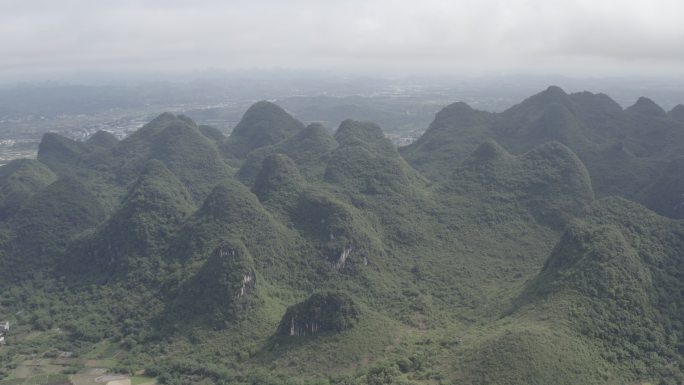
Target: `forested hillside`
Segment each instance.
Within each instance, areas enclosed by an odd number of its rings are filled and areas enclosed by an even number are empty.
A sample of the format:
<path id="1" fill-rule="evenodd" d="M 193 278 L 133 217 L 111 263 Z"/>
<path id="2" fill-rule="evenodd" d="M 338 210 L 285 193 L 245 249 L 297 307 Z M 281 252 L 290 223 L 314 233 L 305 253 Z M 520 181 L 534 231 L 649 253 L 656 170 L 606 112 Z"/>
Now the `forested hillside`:
<path id="1" fill-rule="evenodd" d="M 90 368 L 105 346 L 117 352 L 102 365 L 113 373 L 144 374 L 163 384 L 207 383 L 228 384 L 635 384 L 643 382 L 677 384 L 684 382 L 684 215 L 684 122 L 681 105 L 667 112 L 645 97 L 625 110 L 604 94 L 570 93 L 553 86 L 501 113 L 480 112 L 460 102 L 444 108 L 419 140 L 397 150 L 375 123 L 345 120 L 334 130 L 315 123 L 306 126 L 275 104 L 263 101 L 251 106 L 229 138 L 182 115 L 163 114 L 121 141 L 101 131 L 83 143 L 47 133 L 41 142 L 37 160 L 16 160 L 0 168 L 0 318 L 14 325 L 0 354 L 0 385 L 16 384 L 26 360 L 65 358 L 56 368 L 70 381 Z"/>

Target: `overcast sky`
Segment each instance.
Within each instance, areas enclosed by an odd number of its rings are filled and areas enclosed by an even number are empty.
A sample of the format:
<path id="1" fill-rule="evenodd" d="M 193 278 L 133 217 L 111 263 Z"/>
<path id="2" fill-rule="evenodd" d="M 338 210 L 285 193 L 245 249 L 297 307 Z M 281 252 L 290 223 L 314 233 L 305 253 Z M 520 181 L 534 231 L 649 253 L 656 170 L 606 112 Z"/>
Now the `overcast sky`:
<path id="1" fill-rule="evenodd" d="M 80 71 L 181 70 L 266 68 L 270 67 L 403 73 L 442 73 L 467 74 L 545 72 L 572 75 L 604 76 L 608 74 L 673 75 L 684 73 L 684 0 L 399 0 L 221 0 L 0 0 L 0 71 L 3 78 Z"/>

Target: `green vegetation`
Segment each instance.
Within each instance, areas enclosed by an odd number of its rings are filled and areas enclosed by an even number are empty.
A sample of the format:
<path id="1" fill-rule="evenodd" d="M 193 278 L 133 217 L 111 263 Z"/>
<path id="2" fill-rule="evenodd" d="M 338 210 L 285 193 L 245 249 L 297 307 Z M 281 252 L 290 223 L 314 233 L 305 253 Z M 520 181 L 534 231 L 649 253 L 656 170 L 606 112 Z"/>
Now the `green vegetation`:
<path id="1" fill-rule="evenodd" d="M 82 156 L 87 152 L 87 148 L 85 144 L 77 142 L 53 133 L 49 133 L 44 135 L 39 146 L 38 160 L 46 165 L 56 172 L 62 174 L 68 174 L 72 172 L 72 167 L 76 166 L 81 160 Z"/>
<path id="2" fill-rule="evenodd" d="M 115 146 L 118 142 L 116 136 L 106 131 L 99 130 L 88 138 L 87 142 L 88 144 L 105 148 L 111 148 Z"/>
<path id="3" fill-rule="evenodd" d="M 13 215 L 31 195 L 55 181 L 56 177 L 48 168 L 41 163 L 37 161 L 26 159 L 20 159 L 11 162 L 0 168 L 0 218 L 5 219 Z"/>
<path id="4" fill-rule="evenodd" d="M 477 111 L 460 102 L 444 108 L 421 139 L 398 152 L 376 124 L 345 119 L 333 135 L 319 124 L 305 126 L 268 101 L 253 105 L 228 139 L 213 127 L 198 126 L 187 117 L 164 113 L 121 142 L 105 132 L 79 143 L 50 133 L 44 137 L 37 161 L 19 160 L 0 168 L 0 319 L 13 323 L 0 350 L 0 385 L 69 382 L 86 385 L 104 373 L 131 376 L 131 383 L 304 384 L 568 384 L 681 383 L 684 379 L 684 228 L 680 221 L 659 216 L 630 198 L 670 217 L 681 218 L 680 150 L 684 148 L 684 129 L 675 109 L 668 114 L 646 98 L 624 111 L 606 95 L 574 94 L 553 87 L 498 115 Z M 624 198 L 603 197 L 618 191 Z"/>
<path id="5" fill-rule="evenodd" d="M 233 130 L 231 135 L 224 145 L 224 149 L 229 157 L 235 157 L 239 159 L 243 159 L 248 156 L 250 151 L 266 146 L 275 144 L 296 134 L 300 131 L 304 129 L 304 125 L 292 117 L 280 107 L 272 103 L 265 101 L 261 101 L 250 107 L 245 113 L 241 121 Z"/>
<path id="6" fill-rule="evenodd" d="M 321 124 L 311 124 L 297 134 L 274 145 L 263 147 L 251 152 L 237 173 L 238 178 L 247 185 L 251 185 L 262 166 L 263 160 L 270 155 L 277 154 L 284 154 L 294 161 L 302 174 L 310 180 L 320 179 L 332 152 L 338 145 L 332 135 Z"/>
<path id="7" fill-rule="evenodd" d="M 673 119 L 682 122 L 684 122 L 684 105 L 680 104 L 676 105 L 671 111 L 668 112 L 668 115 Z"/>
<path id="8" fill-rule="evenodd" d="M 618 195 L 646 203 L 639 191 L 652 182 L 652 177 L 661 173 L 663 163 L 680 157 L 684 136 L 681 120 L 676 119 L 677 111 L 669 115 L 647 98 L 642 98 L 633 106 L 624 110 L 607 95 L 584 92 L 567 95 L 561 88 L 553 86 L 546 90 L 501 113 L 493 114 L 474 110 L 463 103 L 456 103 L 440 111 L 424 135 L 412 144 L 400 150 L 410 164 L 426 175 L 436 180 L 442 179 L 453 165 L 467 156 L 481 143 L 488 139 L 493 139 L 514 154 L 524 153 L 536 146 L 549 141 L 557 141 L 569 147 L 584 162 L 592 177 L 593 187 L 598 196 Z"/>
<path id="9" fill-rule="evenodd" d="M 569 226 L 538 278 L 531 284 L 523 299 L 527 302 L 543 299 L 571 316 L 575 332 L 599 341 L 605 349 L 601 351 L 603 359 L 643 375 L 653 369 L 676 383 L 684 378 L 675 368 L 682 364 L 680 336 L 682 298 L 675 294 L 681 290 L 681 254 L 683 245 L 679 237 L 683 229 L 681 223 L 660 217 L 634 203 L 618 198 L 610 198 L 596 202 L 590 214 Z"/>
<path id="10" fill-rule="evenodd" d="M 277 335 L 281 336 L 300 337 L 315 335 L 320 333 L 333 332 L 340 332 L 352 328 L 357 321 L 359 316 L 359 311 L 352 298 L 344 293 L 333 293 L 316 293 L 303 302 L 288 308 L 278 328 Z"/>
<path id="11" fill-rule="evenodd" d="M 154 269 L 159 262 L 148 257 L 156 255 L 165 248 L 172 235 L 195 209 L 191 195 L 180 181 L 159 161 L 154 159 L 149 162 L 139 178 L 132 186 L 129 192 L 123 199 L 121 208 L 103 224 L 97 232 L 77 243 L 71 253 L 68 268 L 81 274 L 85 272 L 107 276 Z M 108 256 L 103 261 L 102 256 Z"/>
<path id="12" fill-rule="evenodd" d="M 255 271 L 253 259 L 244 245 L 239 241 L 227 241 L 216 248 L 194 277 L 183 283 L 179 290 L 179 294 L 164 317 L 162 327 L 166 327 L 175 320 L 180 321 L 184 324 L 195 318 L 205 318 L 206 322 L 220 327 L 238 320 L 260 303 L 258 287 L 258 278 Z"/>
<path id="13" fill-rule="evenodd" d="M 131 382 L 131 385 L 155 384 L 155 379 L 150 377 L 140 376 L 134 376 L 130 378 Z"/>

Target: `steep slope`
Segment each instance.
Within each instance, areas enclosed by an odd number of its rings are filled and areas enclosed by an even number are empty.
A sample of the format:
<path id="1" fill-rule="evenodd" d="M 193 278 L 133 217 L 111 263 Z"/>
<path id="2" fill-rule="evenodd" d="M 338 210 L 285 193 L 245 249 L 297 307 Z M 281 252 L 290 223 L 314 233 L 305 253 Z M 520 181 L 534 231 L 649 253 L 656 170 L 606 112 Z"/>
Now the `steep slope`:
<path id="1" fill-rule="evenodd" d="M 289 281 L 295 280 L 299 273 L 308 275 L 309 271 L 300 270 L 295 273 L 289 270 L 294 268 L 290 264 L 299 262 L 299 241 L 295 234 L 276 221 L 273 217 L 261 204 L 255 195 L 244 186 L 234 180 L 228 180 L 213 189 L 197 212 L 186 222 L 170 245 L 167 255 L 173 256 L 181 263 L 188 266 L 187 271 L 192 273 L 223 240 L 230 239 L 241 242 L 254 257 L 255 268 L 267 276 L 272 274 Z"/>
<path id="2" fill-rule="evenodd" d="M 486 337 L 472 346 L 466 347 L 459 355 L 466 357 L 455 365 L 460 369 L 455 376 L 457 382 L 472 384 L 535 384 L 539 385 L 552 384 L 623 384 L 621 377 L 612 374 L 609 365 L 602 359 L 593 346 L 564 331 L 556 325 L 545 325 L 526 320 L 519 325 L 507 325 L 488 331 Z"/>
<path id="3" fill-rule="evenodd" d="M 629 119 L 628 123 L 624 125 L 627 135 L 630 140 L 629 145 L 633 152 L 640 157 L 652 157 L 661 158 L 664 156 L 670 156 L 679 152 L 682 148 L 672 146 L 681 143 L 682 135 L 684 135 L 681 124 L 669 118 L 665 111 L 651 100 L 642 96 L 636 103 L 625 110 L 625 114 Z"/>
<path id="4" fill-rule="evenodd" d="M 643 115 L 662 118 L 666 117 L 666 112 L 652 100 L 648 98 L 644 97 L 640 97 L 633 105 L 628 107 L 625 111 L 630 114 L 639 115 Z"/>
<path id="5" fill-rule="evenodd" d="M 515 153 L 528 151 L 535 146 L 550 141 L 558 141 L 577 151 L 593 144 L 593 139 L 587 136 L 587 129 L 577 114 L 587 103 L 582 101 L 589 95 L 567 95 L 560 87 L 552 86 L 546 90 L 529 98 L 498 115 L 474 110 L 462 102 L 448 106 L 438 113 L 430 127 L 417 141 L 402 150 L 402 154 L 412 165 L 436 180 L 440 179 L 446 174 L 449 167 L 473 152 L 478 145 L 488 139 L 493 139 Z M 583 102 L 576 104 L 575 99 Z M 605 109 L 611 109 L 610 105 Z"/>
<path id="6" fill-rule="evenodd" d="M 88 138 L 86 142 L 93 146 L 97 146 L 103 148 L 112 148 L 119 142 L 116 136 L 106 131 L 99 130 Z"/>
<path id="7" fill-rule="evenodd" d="M 274 209 L 274 211 L 291 209 L 301 192 L 306 187 L 306 182 L 299 172 L 294 162 L 287 155 L 277 154 L 266 157 L 263 161 L 262 167 L 257 176 L 251 191 L 255 194 L 262 203 L 267 205 Z"/>
<path id="8" fill-rule="evenodd" d="M 680 104 L 676 105 L 671 111 L 668 112 L 668 115 L 673 119 L 680 122 L 684 122 L 684 105 Z"/>
<path id="9" fill-rule="evenodd" d="M 320 124 L 312 123 L 297 135 L 283 142 L 283 151 L 295 161 L 302 170 L 303 174 L 309 176 L 314 176 L 322 174 L 321 164 L 326 163 L 330 154 L 338 145 L 328 129 Z"/>
<path id="10" fill-rule="evenodd" d="M 264 100 L 253 105 L 247 110 L 238 124 L 233 130 L 223 148 L 229 157 L 233 157 L 237 159 L 244 159 L 251 151 L 261 147 L 275 144 L 296 134 L 304 129 L 304 125 L 295 119 L 280 107 Z"/>
<path id="11" fill-rule="evenodd" d="M 567 229 L 538 278 L 531 282 L 522 300 L 533 303 L 527 306 L 526 311 L 550 313 L 568 321 L 568 327 L 583 338 L 596 344 L 604 360 L 623 368 L 633 381 L 642 376 L 676 382 L 684 379 L 684 366 L 681 360 L 682 310 L 682 274 L 684 242 L 684 228 L 681 223 L 663 218 L 634 203 L 618 198 L 607 198 L 596 203 L 588 216 L 575 222 Z"/>
<path id="12" fill-rule="evenodd" d="M 17 159 L 0 168 L 0 220 L 4 220 L 13 215 L 16 211 L 20 209 L 21 205 L 35 193 L 55 181 L 56 177 L 53 172 L 38 161 L 26 159 Z"/>
<path id="13" fill-rule="evenodd" d="M 110 134 L 94 134 L 95 141 L 76 142 L 55 134 L 45 134 L 39 149 L 39 160 L 60 176 L 76 178 L 94 194 L 109 214 L 114 212 L 132 185 L 145 168 L 148 161 L 154 159 L 161 161 L 185 186 L 189 190 L 197 204 L 201 203 L 215 185 L 232 174 L 230 167 L 225 164 L 215 141 L 203 135 L 195 123 L 187 117 L 164 113 L 159 116 L 128 137 L 120 141 L 114 141 Z"/>
<path id="14" fill-rule="evenodd" d="M 447 107 L 437 115 L 431 127 L 417 141 L 400 151 L 411 165 L 433 180 L 442 180 L 450 173 L 449 168 L 472 152 L 478 144 L 487 139 L 494 139 L 513 154 L 520 154 L 548 141 L 557 141 L 569 147 L 584 162 L 592 177 L 594 189 L 599 196 L 618 195 L 645 203 L 647 199 L 642 193 L 654 180 L 665 163 L 680 157 L 684 135 L 684 128 L 680 122 L 666 113 L 650 99 L 641 98 L 632 106 L 624 110 L 606 95 L 587 92 L 568 94 L 553 85 L 546 90 L 529 98 L 501 113 L 491 114 L 474 111 L 462 103 Z"/>
<path id="15" fill-rule="evenodd" d="M 429 194 L 430 200 L 419 202 L 425 211 L 424 217 L 417 215 L 420 211 L 413 209 L 410 221 L 417 224 L 416 232 L 422 233 L 424 239 L 416 239 L 418 248 L 410 252 L 415 256 L 412 269 L 418 273 L 419 282 L 432 290 L 451 290 L 454 297 L 448 301 L 461 307 L 460 314 L 473 313 L 472 318 L 494 317 L 518 292 L 525 281 L 534 277 L 547 256 L 560 231 L 569 219 L 584 212 L 594 198 L 586 168 L 567 147 L 557 143 L 543 144 L 523 155 L 513 156 L 493 141 L 486 141 L 462 162 L 453 165 L 446 181 L 432 185 Z M 460 282 L 454 287 L 448 286 L 445 282 Z"/>
<path id="16" fill-rule="evenodd" d="M 619 197 L 594 201 L 593 183 L 626 195 L 639 192 L 662 212 L 675 203 L 679 191 L 678 122 L 642 100 L 625 112 L 604 94 L 570 94 L 554 86 L 499 115 L 475 111 L 460 102 L 444 109 L 420 141 L 398 152 L 376 124 L 345 120 L 332 137 L 320 124 L 305 127 L 268 102 L 255 104 L 229 139 L 180 115 L 164 114 L 118 143 L 105 135 L 83 144 L 47 135 L 40 160 L 19 162 L 0 168 L 0 182 L 15 191 L 10 216 L 0 220 L 1 319 L 10 318 L 18 331 L 0 353 L 0 370 L 24 362 L 47 359 L 57 349 L 75 352 L 74 367 L 94 358 L 116 361 L 116 371 L 135 372 L 144 369 L 161 384 L 194 383 L 280 384 L 291 383 L 369 384 L 402 383 L 575 384 L 678 383 L 682 378 L 684 231 L 681 222 L 664 218 Z M 650 132 L 660 133 L 655 141 L 642 143 Z M 670 169 L 648 174 L 671 161 Z"/>
<path id="17" fill-rule="evenodd" d="M 203 135 L 208 138 L 212 140 L 217 146 L 223 144 L 227 138 L 220 130 L 212 126 L 206 125 L 200 125 L 198 128 Z"/>
<path id="18" fill-rule="evenodd" d="M 46 133 L 43 137 L 40 143 L 37 156 L 39 161 L 48 166 L 54 172 L 58 174 L 72 175 L 74 171 L 73 168 L 78 165 L 84 155 L 88 152 L 88 148 L 86 144 L 69 139 L 53 133 Z"/>
<path id="19" fill-rule="evenodd" d="M 593 124 L 605 124 L 619 117 L 623 112 L 622 107 L 608 95 L 601 93 L 596 94 L 586 91 L 575 93 L 569 95 L 574 105 L 576 115 L 586 122 L 596 122 Z"/>
<path id="20" fill-rule="evenodd" d="M 348 294 L 341 292 L 324 292 L 314 294 L 304 301 L 288 308 L 280 323 L 276 334 L 280 337 L 301 337 L 315 335 L 322 333 L 338 333 L 351 328 L 358 322 L 359 310 L 353 300 Z"/>
<path id="21" fill-rule="evenodd" d="M 191 121 L 184 121 L 179 119 L 173 123 L 166 125 L 164 129 L 151 139 L 150 158 L 160 160 L 184 184 L 198 204 L 207 196 L 214 186 L 222 180 L 229 177 L 230 173 L 227 167 L 222 161 L 217 148 L 205 137 L 201 133 L 195 124 Z"/>
<path id="22" fill-rule="evenodd" d="M 479 146 L 472 155 L 460 165 L 455 167 L 448 187 L 467 196 L 479 196 L 483 203 L 498 206 L 499 215 L 506 215 L 504 209 L 518 210 L 523 209 L 531 214 L 537 221 L 559 229 L 565 225 L 569 219 L 582 213 L 593 199 L 593 193 L 588 172 L 577 156 L 568 147 L 556 142 L 539 146 L 524 154 L 517 157 L 512 156 L 495 142 L 489 141 Z M 524 215 L 520 211 L 513 216 Z"/>
<path id="23" fill-rule="evenodd" d="M 75 179 L 61 178 L 33 195 L 20 208 L 7 224 L 14 234 L 13 241 L 8 245 L 10 261 L 6 261 L 15 279 L 26 274 L 52 270 L 61 263 L 58 257 L 68 246 L 75 236 L 86 230 L 93 228 L 105 219 L 105 212 L 94 195 Z"/>
<path id="24" fill-rule="evenodd" d="M 501 113 L 495 128 L 497 140 L 507 148 L 515 152 L 528 150 L 533 146 L 552 140 L 558 141 L 569 147 L 583 159 L 584 154 L 598 150 L 603 146 L 612 144 L 619 133 L 614 126 L 621 123 L 623 112 L 620 106 L 606 95 L 586 92 L 567 94 L 559 87 L 551 86 L 546 90 L 533 96 Z"/>
<path id="25" fill-rule="evenodd" d="M 216 184 L 231 174 L 228 168 L 223 162 L 217 147 L 213 142 L 202 134 L 196 124 L 186 117 L 166 113 L 161 115 L 130 136 L 119 143 L 112 151 L 112 156 L 102 160 L 115 165 L 113 171 L 120 183 L 127 185 L 135 180 L 150 159 L 156 159 L 162 162 L 186 187 L 191 193 L 196 202 L 201 202 Z"/>
<path id="26" fill-rule="evenodd" d="M 326 128 L 319 124 L 313 123 L 297 134 L 274 145 L 263 147 L 251 152 L 237 174 L 238 178 L 247 185 L 252 185 L 257 174 L 261 168 L 263 160 L 271 154 L 284 154 L 293 160 L 302 174 L 309 180 L 321 179 L 325 166 L 333 150 L 337 147 L 337 143 L 333 137 Z"/>
<path id="27" fill-rule="evenodd" d="M 354 271 L 370 262 L 379 263 L 384 253 L 380 237 L 374 227 L 359 210 L 342 202 L 329 194 L 314 190 L 307 190 L 300 195 L 291 216 L 293 224 L 305 238 L 313 242 L 317 247 L 316 254 L 322 261 L 326 261 L 336 271 L 344 270 L 349 271 Z"/>
<path id="28" fill-rule="evenodd" d="M 83 241 L 71 252 L 73 260 L 68 263 L 69 270 L 78 274 L 91 273 L 98 277 L 105 278 L 133 273 L 140 274 L 149 273 L 159 268 L 161 258 L 160 253 L 178 228 L 195 210 L 192 197 L 181 182 L 160 161 L 151 160 L 122 202 L 121 208 L 91 237 Z"/>
<path id="29" fill-rule="evenodd" d="M 242 242 L 234 240 L 226 240 L 214 249 L 197 273 L 182 284 L 176 297 L 169 306 L 162 319 L 168 324 L 163 327 L 168 328 L 190 322 L 219 327 L 232 324 L 248 317 L 248 313 L 254 311 L 263 301 L 260 296 L 257 276 L 253 259 L 249 252 Z"/>
<path id="30" fill-rule="evenodd" d="M 475 110 L 463 102 L 459 102 L 447 106 L 439 112 L 424 134 L 409 146 L 400 149 L 402 155 L 408 162 L 426 175 L 433 178 L 438 179 L 441 171 L 466 156 L 485 140 L 492 137 L 490 127 L 496 119 L 493 114 Z"/>
<path id="31" fill-rule="evenodd" d="M 342 123 L 334 136 L 340 145 L 333 153 L 327 165 L 323 179 L 332 189 L 338 193 L 343 202 L 351 202 L 354 207 L 365 213 L 366 220 L 375 228 L 374 232 L 380 236 L 384 244 L 402 245 L 410 248 L 429 238 L 430 224 L 425 210 L 432 204 L 427 194 L 427 181 L 400 156 L 392 144 L 384 135 L 379 126 L 369 123 L 347 120 Z M 387 260 L 381 259 L 375 263 L 392 263 Z"/>
<path id="32" fill-rule="evenodd" d="M 639 199 L 645 206 L 662 215 L 672 218 L 680 219 L 684 218 L 684 174 L 683 170 L 684 164 L 684 159 L 677 159 L 670 162 L 661 170 L 660 175 L 652 183 L 639 193 Z"/>
<path id="33" fill-rule="evenodd" d="M 325 171 L 324 180 L 331 183 L 343 186 L 348 190 L 368 195 L 406 192 L 413 183 L 419 183 L 422 179 L 398 154 L 391 142 L 384 135 L 380 127 L 372 123 L 359 122 L 347 120 L 340 125 L 335 134 L 335 138 L 340 145 L 333 153 Z"/>

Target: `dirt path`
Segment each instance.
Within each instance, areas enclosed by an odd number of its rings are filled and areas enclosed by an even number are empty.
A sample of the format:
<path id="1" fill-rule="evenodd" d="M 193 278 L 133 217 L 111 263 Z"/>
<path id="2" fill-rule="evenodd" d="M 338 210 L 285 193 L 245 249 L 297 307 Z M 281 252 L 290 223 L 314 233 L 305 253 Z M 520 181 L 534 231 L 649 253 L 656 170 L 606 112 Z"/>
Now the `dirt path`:
<path id="1" fill-rule="evenodd" d="M 107 385 L 131 385 L 131 380 L 127 378 L 125 379 L 123 379 L 111 381 L 107 382 Z"/>

